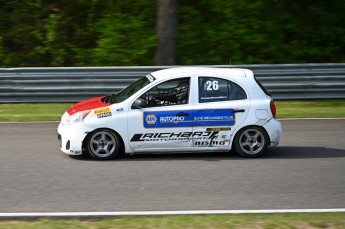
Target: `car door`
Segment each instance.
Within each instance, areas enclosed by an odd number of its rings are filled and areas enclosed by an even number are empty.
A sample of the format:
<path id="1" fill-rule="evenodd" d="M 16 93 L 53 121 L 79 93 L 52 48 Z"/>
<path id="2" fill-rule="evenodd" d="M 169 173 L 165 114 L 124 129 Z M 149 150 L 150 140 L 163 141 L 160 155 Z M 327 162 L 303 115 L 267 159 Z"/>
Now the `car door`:
<path id="1" fill-rule="evenodd" d="M 147 105 L 143 108 L 137 109 L 133 107 L 129 109 L 128 116 L 128 122 L 129 144 L 134 152 L 147 151 L 160 151 L 164 149 L 185 150 L 193 147 L 192 138 L 193 121 L 190 120 L 193 109 L 191 91 L 191 77 L 185 76 L 187 77 L 178 77 L 163 81 L 155 85 L 140 95 L 135 99 L 141 99 L 146 101 Z"/>
<path id="2" fill-rule="evenodd" d="M 199 137 L 197 136 L 193 137 L 193 143 L 194 147 L 201 147 L 199 148 L 212 147 L 216 150 L 227 150 L 230 146 L 230 140 L 233 133 L 246 119 L 250 106 L 250 101 L 244 89 L 238 83 L 226 78 L 214 76 L 198 76 L 198 92 L 195 93 L 194 118 L 193 132 L 208 132 L 210 137 Z"/>

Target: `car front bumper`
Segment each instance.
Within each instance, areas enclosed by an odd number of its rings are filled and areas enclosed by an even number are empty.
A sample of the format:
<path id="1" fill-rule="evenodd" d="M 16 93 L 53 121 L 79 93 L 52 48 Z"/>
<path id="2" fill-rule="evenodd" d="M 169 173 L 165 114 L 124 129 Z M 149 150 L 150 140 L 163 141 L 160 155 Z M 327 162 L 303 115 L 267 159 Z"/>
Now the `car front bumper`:
<path id="1" fill-rule="evenodd" d="M 60 147 L 61 151 L 69 155 L 81 155 L 82 153 L 82 147 L 83 141 L 89 131 L 89 128 L 82 123 L 78 123 L 70 125 L 66 125 L 62 123 L 60 123 L 57 129 L 58 139 L 60 142 Z"/>

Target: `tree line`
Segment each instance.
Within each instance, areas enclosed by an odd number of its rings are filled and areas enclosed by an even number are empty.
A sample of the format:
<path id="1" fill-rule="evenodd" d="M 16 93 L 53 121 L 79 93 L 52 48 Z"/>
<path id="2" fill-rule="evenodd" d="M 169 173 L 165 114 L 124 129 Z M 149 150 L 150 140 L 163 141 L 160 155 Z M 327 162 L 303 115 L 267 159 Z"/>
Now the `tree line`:
<path id="1" fill-rule="evenodd" d="M 118 0 L 31 0 L 0 0 L 0 67 L 59 66 L 135 66 L 168 64 L 185 65 L 214 65 L 233 64 L 255 64 L 345 62 L 345 0 L 302 0 L 298 1 L 284 0 L 159 0 L 134 0 L 130 1 Z"/>

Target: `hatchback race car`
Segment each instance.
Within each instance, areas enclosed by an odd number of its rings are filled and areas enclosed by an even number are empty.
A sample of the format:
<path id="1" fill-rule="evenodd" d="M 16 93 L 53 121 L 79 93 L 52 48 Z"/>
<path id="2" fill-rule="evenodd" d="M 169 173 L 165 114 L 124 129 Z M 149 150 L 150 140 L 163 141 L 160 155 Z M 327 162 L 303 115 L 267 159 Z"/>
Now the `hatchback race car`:
<path id="1" fill-rule="evenodd" d="M 89 99 L 78 103 L 70 107 L 63 115 L 57 130 L 61 150 L 65 153 L 71 155 L 79 155 L 86 154 L 95 159 L 105 160 L 118 158 L 121 154 L 180 152 L 188 152 L 229 151 L 233 148 L 241 157 L 255 157 L 262 156 L 269 146 L 278 145 L 282 131 L 281 123 L 275 119 L 276 113 L 276 108 L 273 100 L 255 78 L 251 70 L 234 68 L 179 67 L 156 71 L 141 78 L 116 94 Z"/>

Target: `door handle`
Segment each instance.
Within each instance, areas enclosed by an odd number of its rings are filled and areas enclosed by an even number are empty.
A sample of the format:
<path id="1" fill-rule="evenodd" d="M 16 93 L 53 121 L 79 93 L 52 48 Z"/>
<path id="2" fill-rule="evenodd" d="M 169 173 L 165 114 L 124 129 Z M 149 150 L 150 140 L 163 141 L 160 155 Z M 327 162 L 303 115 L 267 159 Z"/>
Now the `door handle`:
<path id="1" fill-rule="evenodd" d="M 181 112 L 180 112 L 175 115 L 176 116 L 189 116 L 189 113 Z"/>
<path id="2" fill-rule="evenodd" d="M 234 109 L 233 112 L 236 113 L 242 113 L 246 111 L 243 109 Z"/>

